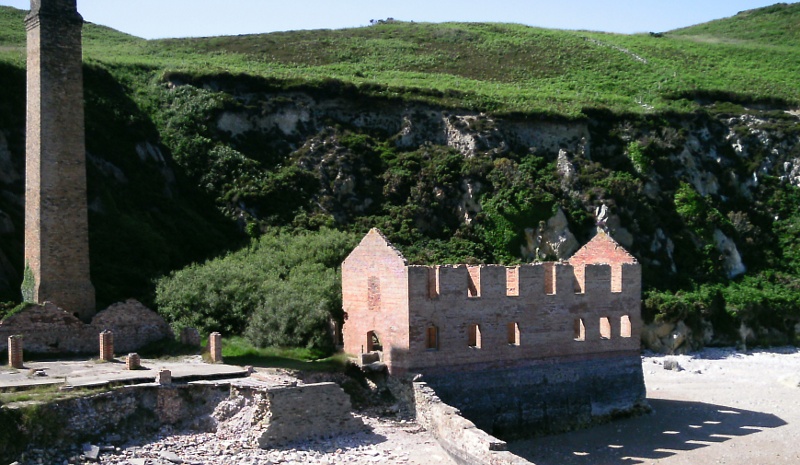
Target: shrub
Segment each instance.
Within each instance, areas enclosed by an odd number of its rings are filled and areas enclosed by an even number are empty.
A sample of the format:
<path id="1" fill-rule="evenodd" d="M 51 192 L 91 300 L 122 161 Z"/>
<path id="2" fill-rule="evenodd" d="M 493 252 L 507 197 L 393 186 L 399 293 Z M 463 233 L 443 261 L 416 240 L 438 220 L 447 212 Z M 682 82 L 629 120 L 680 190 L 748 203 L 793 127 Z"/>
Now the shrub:
<path id="1" fill-rule="evenodd" d="M 202 264 L 194 264 L 157 281 L 156 298 L 159 311 L 177 328 L 192 326 L 205 333 L 220 331 L 227 334 L 246 334 L 256 346 L 289 345 L 330 352 L 333 346 L 328 334 L 328 323 L 332 319 L 342 322 L 341 296 L 339 266 L 356 243 L 357 235 L 328 229 L 315 232 L 296 233 L 286 230 L 271 231 L 241 250 Z"/>

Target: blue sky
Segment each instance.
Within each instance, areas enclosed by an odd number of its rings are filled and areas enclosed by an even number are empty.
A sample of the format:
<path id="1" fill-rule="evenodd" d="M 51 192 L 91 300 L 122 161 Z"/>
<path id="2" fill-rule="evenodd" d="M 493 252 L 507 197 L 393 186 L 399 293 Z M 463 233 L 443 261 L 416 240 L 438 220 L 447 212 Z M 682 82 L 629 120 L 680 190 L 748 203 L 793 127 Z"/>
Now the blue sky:
<path id="1" fill-rule="evenodd" d="M 740 11 L 775 4 L 777 0 L 647 0 L 604 1 L 600 0 L 390 0 L 78 0 L 78 9 L 87 21 L 104 25 L 141 37 L 152 38 L 229 35 L 304 29 L 333 29 L 368 25 L 371 19 L 384 19 L 391 17 L 399 20 L 423 22 L 468 21 L 512 22 L 542 27 L 564 29 L 584 29 L 617 33 L 661 32 L 734 15 Z M 0 0 L 0 4 L 23 9 L 29 9 L 30 0 Z"/>

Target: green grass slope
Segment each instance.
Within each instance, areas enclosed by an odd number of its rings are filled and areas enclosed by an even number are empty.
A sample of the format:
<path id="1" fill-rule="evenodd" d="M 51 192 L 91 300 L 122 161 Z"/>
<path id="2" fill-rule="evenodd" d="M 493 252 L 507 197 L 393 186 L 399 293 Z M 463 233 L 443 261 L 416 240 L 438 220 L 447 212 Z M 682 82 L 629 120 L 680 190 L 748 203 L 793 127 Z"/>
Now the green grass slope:
<path id="1" fill-rule="evenodd" d="M 702 42 L 721 42 L 740 43 L 749 42 L 764 45 L 791 47 L 797 47 L 800 42 L 800 3 L 789 4 L 781 3 L 765 8 L 743 11 L 730 18 L 722 19 L 669 32 L 668 36 L 683 37 Z"/>
<path id="2" fill-rule="evenodd" d="M 199 75 L 214 73 L 241 73 L 292 82 L 321 83 L 332 78 L 358 86 L 363 93 L 412 99 L 497 113 L 524 112 L 580 117 L 586 109 L 608 109 L 616 112 L 691 111 L 697 108 L 696 101 L 732 100 L 739 103 L 768 102 L 789 106 L 800 105 L 800 45 L 798 41 L 800 13 L 799 5 L 780 5 L 742 13 L 734 17 L 657 36 L 549 30 L 511 24 L 455 23 L 436 24 L 391 22 L 369 27 L 338 30 L 299 31 L 254 35 L 146 41 L 90 24 L 85 29 L 85 55 L 88 60 L 97 60 L 113 66 L 133 65 L 190 72 Z M 0 58 L 23 41 L 22 11 L 2 7 L 0 15 Z"/>

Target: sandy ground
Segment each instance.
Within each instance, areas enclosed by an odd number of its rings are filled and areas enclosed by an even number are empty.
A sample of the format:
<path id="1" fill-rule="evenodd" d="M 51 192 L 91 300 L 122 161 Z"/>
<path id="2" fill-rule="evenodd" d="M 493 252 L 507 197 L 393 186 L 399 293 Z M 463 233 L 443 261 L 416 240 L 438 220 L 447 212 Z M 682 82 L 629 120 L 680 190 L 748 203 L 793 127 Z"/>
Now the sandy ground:
<path id="1" fill-rule="evenodd" d="M 514 443 L 510 450 L 538 465 L 611 465 L 634 464 L 694 465 L 705 464 L 754 465 L 800 464 L 800 350 L 792 348 L 738 353 L 730 349 L 710 349 L 687 356 L 664 357 L 647 356 L 642 359 L 648 400 L 653 410 L 653 414 L 619 421 L 582 431 Z M 676 360 L 682 370 L 664 370 L 664 360 Z"/>

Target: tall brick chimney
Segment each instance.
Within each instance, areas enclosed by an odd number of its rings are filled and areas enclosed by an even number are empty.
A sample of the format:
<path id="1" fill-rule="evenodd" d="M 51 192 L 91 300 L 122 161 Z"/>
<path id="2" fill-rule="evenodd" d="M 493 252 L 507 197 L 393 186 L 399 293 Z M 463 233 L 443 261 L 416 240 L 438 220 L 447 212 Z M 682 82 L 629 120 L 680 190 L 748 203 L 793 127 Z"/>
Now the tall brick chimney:
<path id="1" fill-rule="evenodd" d="M 90 280 L 88 235 L 81 33 L 83 19 L 77 11 L 76 0 L 31 0 L 31 10 L 25 21 L 27 32 L 27 127 L 26 151 L 25 278 L 22 289 L 25 300 L 41 303 L 48 300 L 86 321 L 95 314 L 95 292 Z"/>

